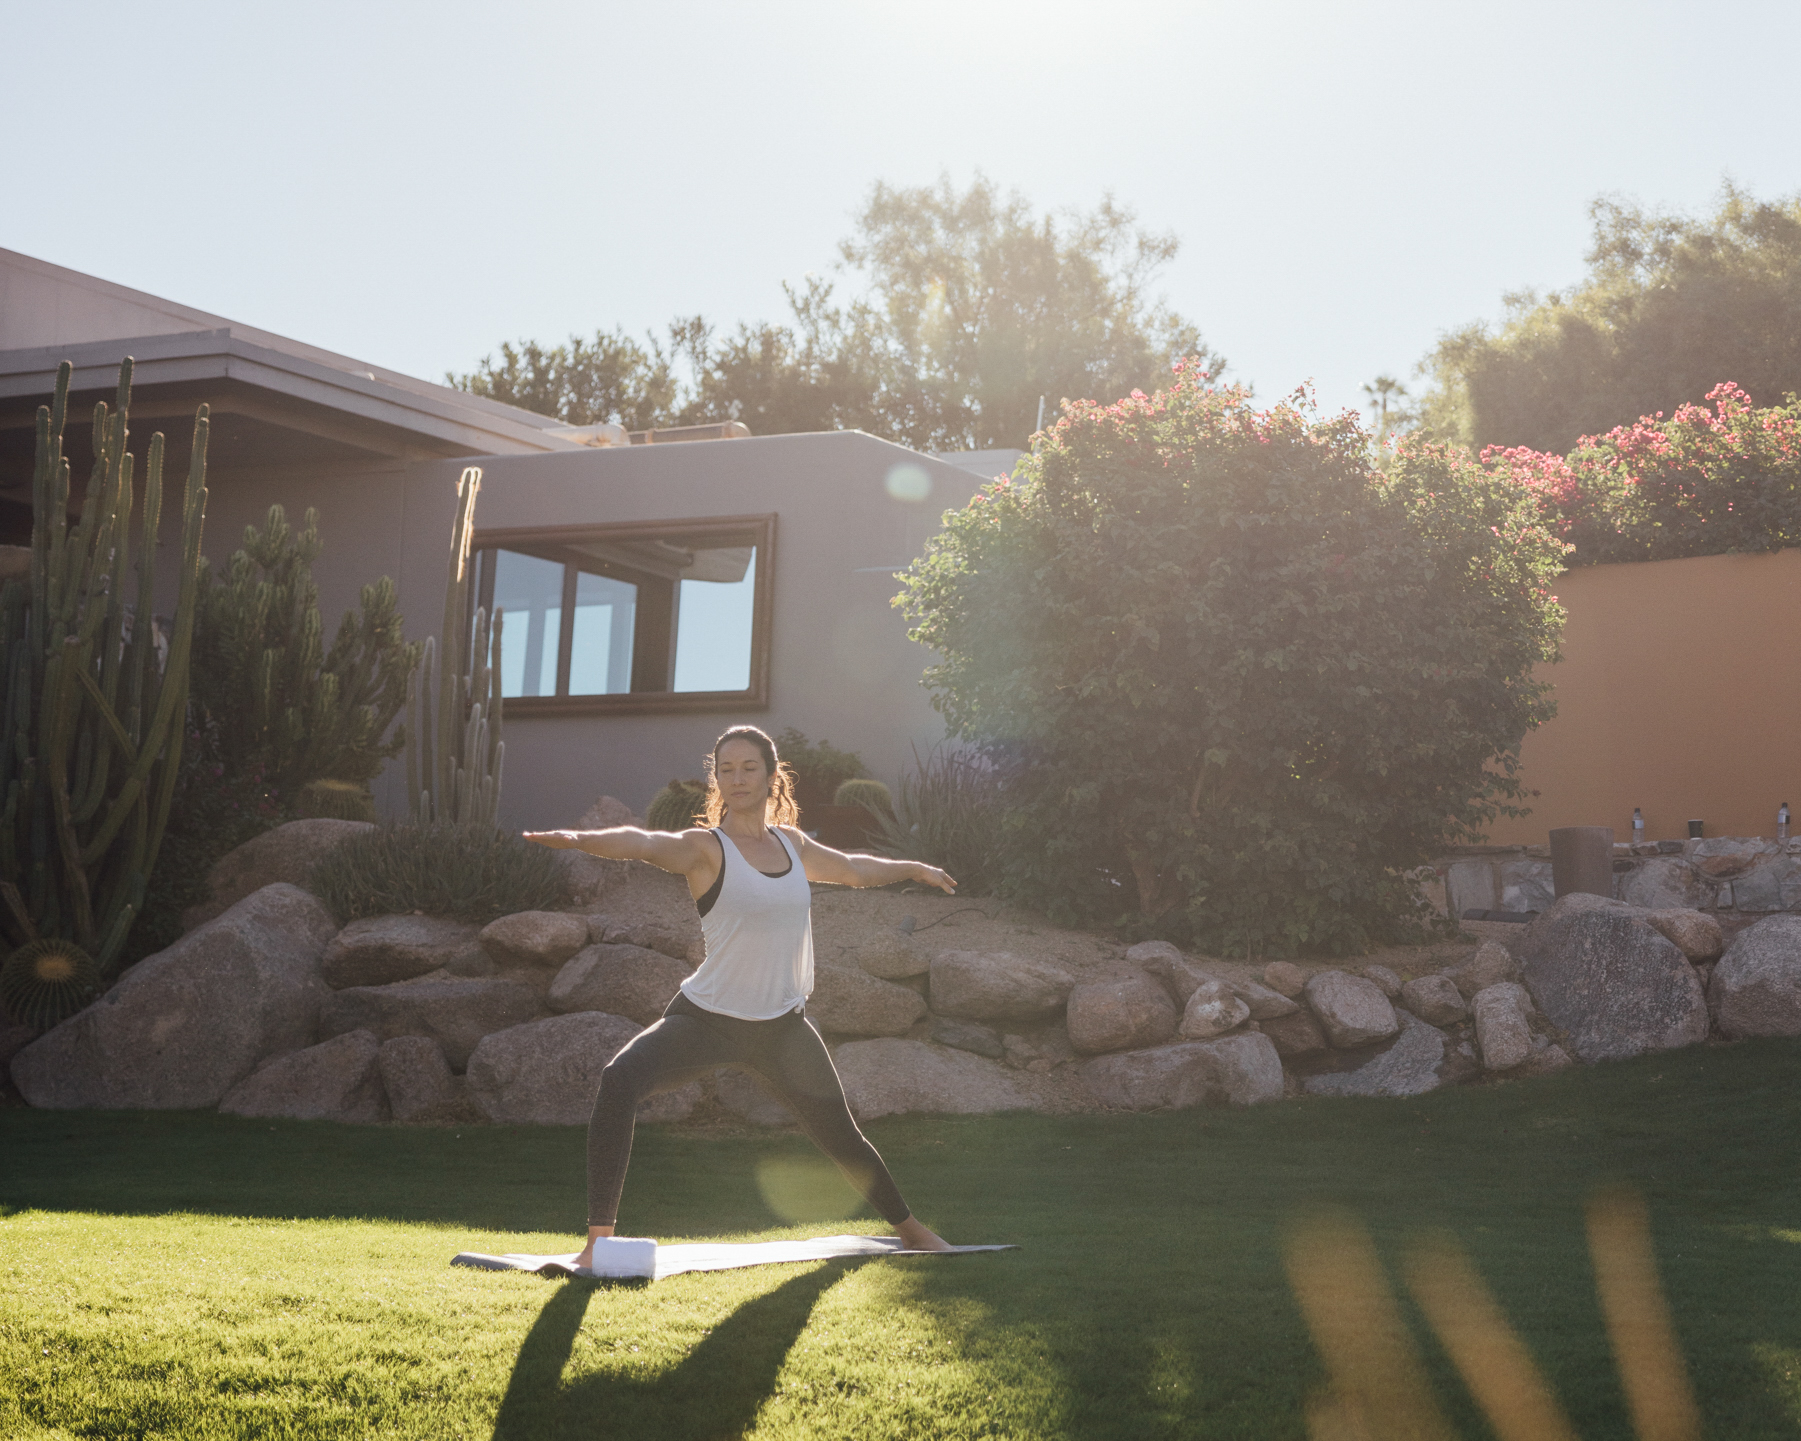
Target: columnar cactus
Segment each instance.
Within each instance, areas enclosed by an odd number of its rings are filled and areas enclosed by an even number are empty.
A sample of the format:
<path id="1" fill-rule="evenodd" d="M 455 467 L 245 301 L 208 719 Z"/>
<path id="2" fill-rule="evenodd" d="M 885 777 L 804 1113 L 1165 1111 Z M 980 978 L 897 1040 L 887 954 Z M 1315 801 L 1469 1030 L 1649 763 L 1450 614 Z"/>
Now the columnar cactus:
<path id="1" fill-rule="evenodd" d="M 444 617 L 440 637 L 427 638 L 421 667 L 408 692 L 407 786 L 411 818 L 415 824 L 496 825 L 505 747 L 502 732 L 501 660 L 502 616 L 495 614 L 491 627 L 483 607 L 470 607 L 472 574 L 470 560 L 474 509 L 482 474 L 480 467 L 467 467 L 457 483 L 458 506 L 448 563 Z M 436 712 L 433 707 L 434 674 L 437 678 Z"/>
<path id="2" fill-rule="evenodd" d="M 184 497 L 174 617 L 161 638 L 152 614 L 157 537 L 162 501 L 163 435 L 150 437 L 137 551 L 135 602 L 125 598 L 132 558 L 133 456 L 126 450 L 132 360 L 122 364 L 115 405 L 96 404 L 93 425 L 94 464 L 76 525 L 69 526 L 70 469 L 62 443 L 72 365 L 59 366 L 53 405 L 37 409 L 32 555 L 29 579 L 14 579 L 0 594 L 0 904 L 0 930 L 14 947 L 49 938 L 73 942 L 95 960 L 102 974 L 114 967 L 143 899 L 168 819 L 185 730 L 190 650 L 201 560 L 209 407 L 199 406 Z"/>

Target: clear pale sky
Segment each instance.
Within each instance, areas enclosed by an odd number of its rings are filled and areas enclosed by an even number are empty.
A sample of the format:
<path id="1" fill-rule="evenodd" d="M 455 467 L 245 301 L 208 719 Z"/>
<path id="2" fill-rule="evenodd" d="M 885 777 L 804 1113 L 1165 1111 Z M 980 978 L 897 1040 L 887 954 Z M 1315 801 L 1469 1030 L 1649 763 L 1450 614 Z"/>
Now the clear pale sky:
<path id="1" fill-rule="evenodd" d="M 978 169 L 1043 208 L 1090 207 L 1107 192 L 1183 242 L 1162 289 L 1266 400 L 1312 378 L 1323 407 L 1362 404 L 1361 384 L 1384 371 L 1404 378 L 1443 330 L 1500 312 L 1503 291 L 1568 284 L 1581 276 L 1589 200 L 1604 191 L 1689 211 L 1707 208 L 1727 175 L 1765 197 L 1801 192 L 1801 7 L 1791 3 L 1125 3 L 694 4 L 222 3 L 89 4 L 72 10 L 0 0 L 10 62 L 0 92 L 0 125 L 13 173 L 0 213 L 0 245 L 422 377 L 467 369 L 504 339 L 662 326 L 673 314 L 700 312 L 721 325 L 782 314 L 781 280 L 830 270 L 853 211 L 873 183 L 967 182 Z"/>

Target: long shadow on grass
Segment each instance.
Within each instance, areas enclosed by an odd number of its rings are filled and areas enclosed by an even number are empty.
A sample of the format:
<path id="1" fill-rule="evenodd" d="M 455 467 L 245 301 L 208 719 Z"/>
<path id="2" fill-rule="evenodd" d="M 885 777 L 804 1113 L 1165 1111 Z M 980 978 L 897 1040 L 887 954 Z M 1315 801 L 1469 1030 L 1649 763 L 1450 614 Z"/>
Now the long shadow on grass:
<path id="1" fill-rule="evenodd" d="M 575 1281 L 562 1286 L 552 1295 L 523 1343 L 495 1421 L 493 1441 L 536 1441 L 563 1436 L 641 1438 L 675 1441 L 737 1435 L 748 1429 L 772 1391 L 786 1356 L 806 1326 L 817 1299 L 845 1272 L 846 1263 L 831 1263 L 794 1277 L 745 1305 L 718 1326 L 679 1365 L 647 1379 L 598 1372 L 564 1384 L 562 1377 L 595 1287 Z"/>

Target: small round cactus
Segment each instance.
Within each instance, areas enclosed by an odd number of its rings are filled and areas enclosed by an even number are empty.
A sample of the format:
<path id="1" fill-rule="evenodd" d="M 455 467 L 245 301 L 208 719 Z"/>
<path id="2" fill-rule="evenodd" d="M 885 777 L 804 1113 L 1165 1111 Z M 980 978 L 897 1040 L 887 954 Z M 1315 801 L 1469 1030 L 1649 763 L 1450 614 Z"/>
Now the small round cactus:
<path id="1" fill-rule="evenodd" d="M 646 813 L 646 826 L 653 831 L 679 832 L 696 824 L 700 812 L 704 809 L 708 789 L 704 782 L 692 780 L 672 780 L 653 797 Z"/>
<path id="2" fill-rule="evenodd" d="M 859 806 L 880 818 L 891 818 L 894 814 L 892 796 L 887 786 L 879 780 L 867 778 L 854 778 L 843 781 L 838 787 L 834 796 L 834 806 Z"/>
<path id="3" fill-rule="evenodd" d="M 46 1030 L 85 1007 L 100 991 L 100 974 L 94 961 L 84 950 L 67 940 L 52 938 L 33 941 L 15 950 L 0 968 L 0 1001 L 15 1022 L 40 1030 Z"/>

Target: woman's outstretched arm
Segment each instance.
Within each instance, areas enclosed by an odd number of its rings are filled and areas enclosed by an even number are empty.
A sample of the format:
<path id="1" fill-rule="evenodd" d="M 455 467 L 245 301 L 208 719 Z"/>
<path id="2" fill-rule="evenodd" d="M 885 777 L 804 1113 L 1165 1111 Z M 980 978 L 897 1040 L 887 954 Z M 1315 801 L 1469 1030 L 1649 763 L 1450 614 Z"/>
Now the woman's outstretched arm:
<path id="1" fill-rule="evenodd" d="M 599 857 L 611 859 L 642 860 L 676 874 L 687 874 L 698 866 L 717 868 L 718 858 L 716 842 L 709 851 L 702 843 L 711 841 L 711 833 L 699 828 L 680 833 L 654 832 L 634 827 L 614 827 L 595 831 L 560 830 L 522 833 L 525 840 L 556 849 L 576 849 Z"/>
<path id="2" fill-rule="evenodd" d="M 804 871 L 809 880 L 856 887 L 880 886 L 911 880 L 935 886 L 949 894 L 955 894 L 955 880 L 942 870 L 918 861 L 893 859 L 861 854 L 846 854 L 821 844 L 796 828 L 783 826 L 782 833 L 799 847 Z"/>

